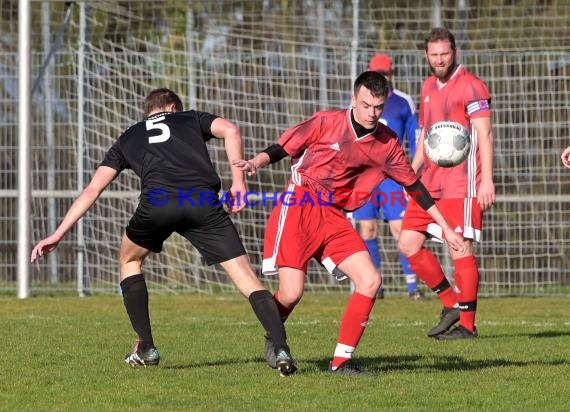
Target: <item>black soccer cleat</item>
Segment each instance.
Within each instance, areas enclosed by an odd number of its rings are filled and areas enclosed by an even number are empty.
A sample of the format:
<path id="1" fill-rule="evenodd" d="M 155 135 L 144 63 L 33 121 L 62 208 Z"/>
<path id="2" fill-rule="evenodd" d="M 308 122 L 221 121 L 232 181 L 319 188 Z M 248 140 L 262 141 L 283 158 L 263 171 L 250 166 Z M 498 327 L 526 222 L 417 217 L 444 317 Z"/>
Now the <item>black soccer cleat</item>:
<path id="1" fill-rule="evenodd" d="M 276 351 L 276 367 L 279 371 L 281 376 L 289 376 L 295 374 L 297 370 L 296 364 L 289 351 L 287 348 L 281 348 Z"/>
<path id="2" fill-rule="evenodd" d="M 332 360 L 329 366 L 329 371 L 335 374 L 348 375 L 359 375 L 364 373 L 355 363 L 354 364 L 350 358 L 334 369 L 332 367 Z"/>
<path id="3" fill-rule="evenodd" d="M 435 338 L 438 340 L 449 340 L 472 339 L 478 337 L 478 333 L 476 329 L 472 332 L 467 329 L 461 325 L 459 325 L 447 333 L 438 335 Z"/>
<path id="4" fill-rule="evenodd" d="M 435 337 L 442 334 L 451 328 L 454 324 L 458 322 L 460 318 L 460 312 L 459 308 L 444 308 L 441 313 L 440 322 L 428 332 L 427 335 L 429 337 Z"/>
<path id="5" fill-rule="evenodd" d="M 268 332 L 264 337 L 265 338 L 264 353 L 264 357 L 267 363 L 272 369 L 276 369 L 277 367 L 277 358 L 275 352 L 275 347 L 273 343 L 269 334 Z"/>

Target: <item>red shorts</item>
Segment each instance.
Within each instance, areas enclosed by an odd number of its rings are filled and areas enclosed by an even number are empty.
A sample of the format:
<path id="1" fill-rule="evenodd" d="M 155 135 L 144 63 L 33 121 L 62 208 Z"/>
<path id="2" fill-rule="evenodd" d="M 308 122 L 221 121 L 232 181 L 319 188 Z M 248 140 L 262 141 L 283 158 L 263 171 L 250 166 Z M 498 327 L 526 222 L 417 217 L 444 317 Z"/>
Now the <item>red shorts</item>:
<path id="1" fill-rule="evenodd" d="M 306 273 L 309 260 L 314 258 L 321 262 L 326 260 L 329 271 L 354 253 L 367 250 L 366 246 L 358 233 L 346 217 L 343 211 L 333 206 L 323 204 L 323 200 L 319 200 L 316 195 L 305 188 L 291 183 L 287 188 L 286 196 L 282 197 L 272 212 L 267 223 L 264 241 L 264 257 L 262 270 L 264 274 L 269 275 L 276 274 L 279 267 L 289 267 L 299 269 Z"/>
<path id="2" fill-rule="evenodd" d="M 463 234 L 463 237 L 479 241 L 481 236 L 483 212 L 478 203 L 476 198 L 451 198 L 435 200 L 437 206 L 451 227 L 457 232 Z M 436 240 L 444 240 L 443 236 L 442 229 L 424 209 L 412 198 L 408 204 L 402 223 L 402 230 L 410 230 L 424 232 L 430 235 Z"/>

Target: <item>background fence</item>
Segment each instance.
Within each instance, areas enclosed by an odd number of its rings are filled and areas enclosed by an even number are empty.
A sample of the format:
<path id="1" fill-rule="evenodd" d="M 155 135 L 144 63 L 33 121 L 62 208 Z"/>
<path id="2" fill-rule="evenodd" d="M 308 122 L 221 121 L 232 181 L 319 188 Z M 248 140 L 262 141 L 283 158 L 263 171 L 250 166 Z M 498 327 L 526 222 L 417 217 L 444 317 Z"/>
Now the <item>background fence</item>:
<path id="1" fill-rule="evenodd" d="M 178 91 L 187 107 L 216 113 L 236 122 L 242 129 L 248 157 L 275 141 L 282 131 L 318 110 L 348 106 L 354 75 L 365 69 L 370 56 L 378 51 L 389 52 L 396 63 L 395 85 L 417 99 L 422 81 L 428 74 L 423 51 L 423 40 L 434 24 L 451 28 L 459 42 L 461 63 L 486 81 L 493 95 L 497 204 L 486 215 L 483 243 L 476 249 L 480 258 L 482 295 L 526 294 L 570 294 L 569 236 L 570 232 L 570 172 L 561 166 L 559 154 L 568 144 L 570 73 L 570 4 L 566 1 L 465 1 L 405 0 L 386 7 L 383 1 L 332 0 L 102 1 L 84 2 L 32 1 L 32 77 L 34 82 L 32 124 L 32 238 L 34 242 L 52 232 L 109 147 L 125 128 L 142 119 L 141 101 L 149 90 L 164 86 Z M 30 285 L 34 293 L 58 293 L 67 291 L 116 292 L 118 279 L 117 253 L 122 231 L 137 202 L 138 181 L 133 174 L 123 173 L 55 252 L 32 267 Z M 0 291 L 16 291 L 17 268 L 17 14 L 17 0 L 0 0 L 0 147 Z M 207 267 L 186 240 L 174 235 L 166 244 L 164 254 L 151 256 L 146 271 L 150 289 L 156 291 L 212 291 L 231 287 L 218 267 Z M 260 268 L 263 230 L 270 208 L 250 207 L 235 219 L 256 269 Z M 380 224 L 384 276 L 388 291 L 405 292 L 405 284 L 387 225 Z M 282 161 L 249 180 L 250 190 L 280 192 L 289 177 L 289 162 Z M 309 290 L 339 290 L 349 285 L 335 282 L 317 265 L 310 267 Z M 211 154 L 227 188 L 230 175 L 222 144 L 211 142 Z"/>

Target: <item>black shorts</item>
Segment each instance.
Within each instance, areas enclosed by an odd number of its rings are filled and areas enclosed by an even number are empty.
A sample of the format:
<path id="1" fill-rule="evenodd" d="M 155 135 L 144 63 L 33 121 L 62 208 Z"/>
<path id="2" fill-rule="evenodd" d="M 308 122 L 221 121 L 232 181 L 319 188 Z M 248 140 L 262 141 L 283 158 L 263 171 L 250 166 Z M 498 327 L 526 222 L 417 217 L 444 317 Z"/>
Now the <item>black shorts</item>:
<path id="1" fill-rule="evenodd" d="M 132 242 L 153 252 L 158 253 L 162 251 L 163 243 L 174 231 L 187 238 L 205 259 L 208 265 L 222 262 L 247 254 L 235 226 L 221 205 L 190 205 L 186 204 L 179 206 L 175 198 L 163 206 L 154 206 L 143 199 L 139 204 L 135 213 L 130 220 L 126 228 L 126 235 Z"/>

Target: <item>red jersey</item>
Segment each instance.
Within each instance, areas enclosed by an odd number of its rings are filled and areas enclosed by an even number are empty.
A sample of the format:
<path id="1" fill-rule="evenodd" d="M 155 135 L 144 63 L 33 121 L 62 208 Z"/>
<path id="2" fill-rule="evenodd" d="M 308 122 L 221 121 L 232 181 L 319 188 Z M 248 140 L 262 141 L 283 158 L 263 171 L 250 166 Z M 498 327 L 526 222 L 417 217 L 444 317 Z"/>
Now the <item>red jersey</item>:
<path id="1" fill-rule="evenodd" d="M 372 191 L 388 176 L 403 186 L 408 186 L 415 182 L 418 178 L 411 167 L 395 133 L 385 125 L 379 123 L 373 132 L 358 138 L 351 121 L 351 109 L 318 112 L 308 119 L 283 133 L 278 142 L 292 158 L 292 182 L 310 189 L 325 202 L 334 204 L 347 211 L 355 210 L 367 201 Z"/>
<path id="2" fill-rule="evenodd" d="M 471 124 L 470 119 L 481 117 L 491 117 L 490 102 L 491 98 L 487 87 L 483 81 L 459 65 L 450 79 L 444 85 L 434 76 L 427 77 L 422 86 L 420 99 L 419 124 L 427 131 L 435 123 L 446 120 L 457 122 L 461 124 L 470 132 L 471 140 L 471 149 L 467 159 L 459 165 L 449 168 L 441 167 L 430 161 L 425 152 L 424 145 L 424 168 L 422 172 L 422 181 L 432 196 L 437 199 L 444 198 L 454 198 L 477 197 L 476 189 L 480 183 L 480 161 L 476 129 Z"/>

